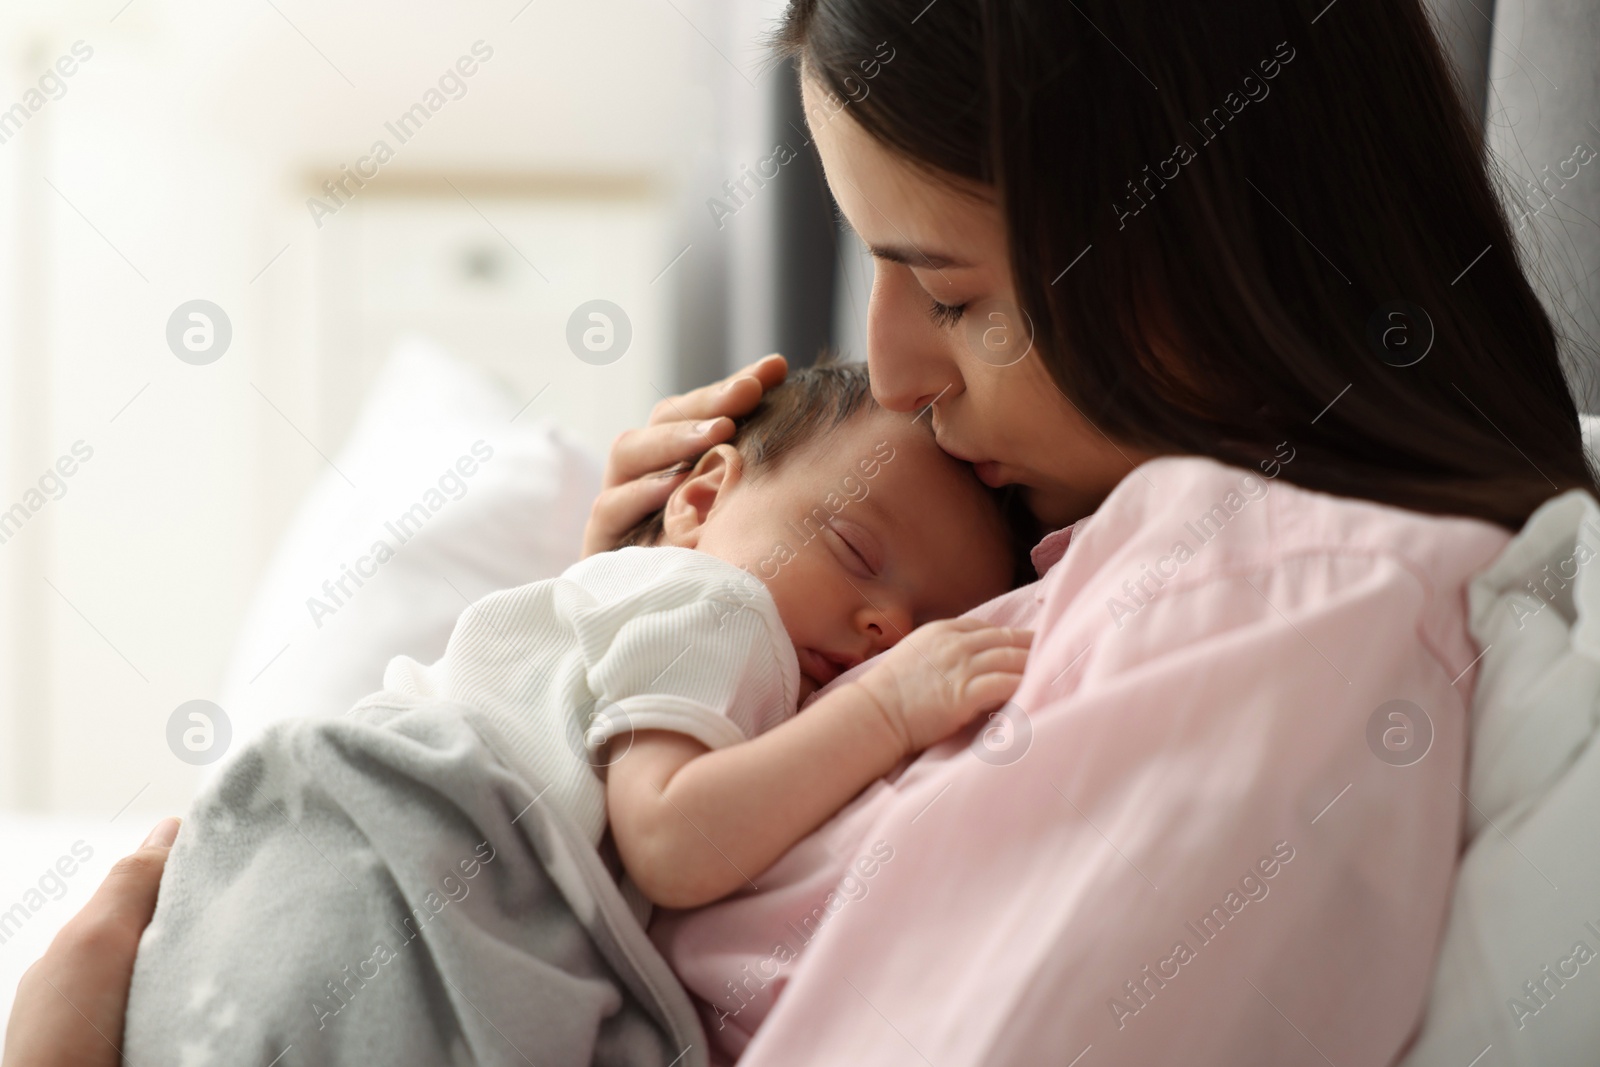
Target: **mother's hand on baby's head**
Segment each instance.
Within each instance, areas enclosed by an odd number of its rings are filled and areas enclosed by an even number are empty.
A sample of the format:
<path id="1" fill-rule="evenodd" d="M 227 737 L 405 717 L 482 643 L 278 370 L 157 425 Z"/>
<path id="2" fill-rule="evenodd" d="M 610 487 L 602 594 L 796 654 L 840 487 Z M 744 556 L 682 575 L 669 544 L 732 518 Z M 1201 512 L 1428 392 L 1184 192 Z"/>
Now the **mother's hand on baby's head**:
<path id="1" fill-rule="evenodd" d="M 5 1038 L 4 1067 L 117 1067 L 134 962 L 141 936 L 151 919 L 165 862 L 180 825 L 176 819 L 167 819 L 159 823 L 136 852 L 115 864 L 88 904 L 61 929 L 43 956 L 24 974 L 18 986 Z"/>
<path id="2" fill-rule="evenodd" d="M 656 405 L 646 426 L 623 432 L 614 440 L 606 464 L 601 491 L 593 504 L 584 535 L 583 556 L 605 551 L 646 516 L 663 505 L 684 474 L 663 478 L 660 474 L 733 437 L 734 418 L 752 411 L 766 391 L 780 384 L 787 375 L 787 362 L 780 354 L 769 355 L 716 382 L 679 396 L 666 398 Z"/>

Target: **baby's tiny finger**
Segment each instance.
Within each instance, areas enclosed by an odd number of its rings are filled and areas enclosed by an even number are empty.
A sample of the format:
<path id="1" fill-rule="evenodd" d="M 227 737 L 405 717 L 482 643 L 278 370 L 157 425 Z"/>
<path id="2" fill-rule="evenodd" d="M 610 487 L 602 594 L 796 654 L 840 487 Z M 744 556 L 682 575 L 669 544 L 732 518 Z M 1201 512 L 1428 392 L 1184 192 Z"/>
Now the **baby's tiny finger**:
<path id="1" fill-rule="evenodd" d="M 1022 677 L 1021 673 L 1003 672 L 981 674 L 968 682 L 968 691 L 980 710 L 992 710 L 998 707 L 1013 696 L 1020 684 Z"/>
<path id="2" fill-rule="evenodd" d="M 932 630 L 946 630 L 963 633 L 974 633 L 994 628 L 990 625 L 976 618 L 968 616 L 958 616 L 950 618 L 938 620 L 924 624 L 924 628 Z"/>
<path id="3" fill-rule="evenodd" d="M 968 661 L 968 668 L 971 674 L 975 676 L 999 671 L 1021 673 L 1026 666 L 1028 649 L 1007 645 L 1001 645 L 985 649 L 970 657 Z"/>
<path id="4" fill-rule="evenodd" d="M 962 635 L 961 639 L 970 653 L 975 654 L 978 650 L 997 647 L 1030 648 L 1033 631 L 1001 627 L 985 627 L 967 632 Z"/>

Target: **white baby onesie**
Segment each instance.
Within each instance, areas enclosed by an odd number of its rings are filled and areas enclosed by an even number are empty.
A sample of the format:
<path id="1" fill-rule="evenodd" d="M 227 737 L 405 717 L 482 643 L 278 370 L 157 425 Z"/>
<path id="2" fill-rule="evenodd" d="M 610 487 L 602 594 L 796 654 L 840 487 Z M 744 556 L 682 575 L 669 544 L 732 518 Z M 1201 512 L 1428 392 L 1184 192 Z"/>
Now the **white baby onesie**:
<path id="1" fill-rule="evenodd" d="M 714 750 L 755 737 L 795 714 L 800 667 L 766 585 L 744 570 L 703 552 L 673 547 L 630 547 L 588 557 L 555 578 L 492 594 L 472 604 L 459 618 L 442 658 L 428 667 L 404 655 L 391 660 L 383 677 L 384 690 L 360 701 L 352 711 L 393 702 L 395 694 L 455 701 L 511 769 L 550 786 L 540 800 L 559 806 L 598 844 L 606 827 L 601 744 L 632 729 L 659 729 L 688 734 Z M 613 764 L 626 755 L 612 752 L 604 758 Z"/>

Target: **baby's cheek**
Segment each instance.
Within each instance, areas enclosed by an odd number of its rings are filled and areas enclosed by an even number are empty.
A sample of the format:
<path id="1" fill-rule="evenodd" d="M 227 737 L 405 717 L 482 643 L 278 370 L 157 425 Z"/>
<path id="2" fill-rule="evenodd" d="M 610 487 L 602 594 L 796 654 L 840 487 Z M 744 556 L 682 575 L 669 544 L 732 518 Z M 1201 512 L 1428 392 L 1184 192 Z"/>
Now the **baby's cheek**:
<path id="1" fill-rule="evenodd" d="M 803 550 L 768 583 L 786 624 L 797 641 L 809 635 L 818 611 L 818 601 L 823 598 L 822 583 L 815 567 L 810 565 Z"/>
<path id="2" fill-rule="evenodd" d="M 795 555 L 768 584 L 790 636 L 798 644 L 810 647 L 830 647 L 838 643 L 841 628 L 849 624 L 841 590 L 849 590 L 843 568 L 831 562 L 827 548 L 816 541 L 800 547 Z"/>

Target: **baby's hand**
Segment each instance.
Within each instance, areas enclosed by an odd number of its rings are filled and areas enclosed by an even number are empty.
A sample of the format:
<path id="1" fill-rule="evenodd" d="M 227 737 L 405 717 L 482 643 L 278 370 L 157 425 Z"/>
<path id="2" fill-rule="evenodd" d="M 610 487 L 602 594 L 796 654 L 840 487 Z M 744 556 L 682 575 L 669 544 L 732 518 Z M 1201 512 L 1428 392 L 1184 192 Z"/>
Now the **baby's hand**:
<path id="1" fill-rule="evenodd" d="M 1015 692 L 1024 668 L 1033 631 L 988 626 L 968 618 L 940 620 L 917 628 L 878 659 L 877 665 L 863 675 L 857 683 L 873 698 L 904 745 L 905 754 L 914 754 L 948 737 L 979 714 L 997 708 Z"/>

